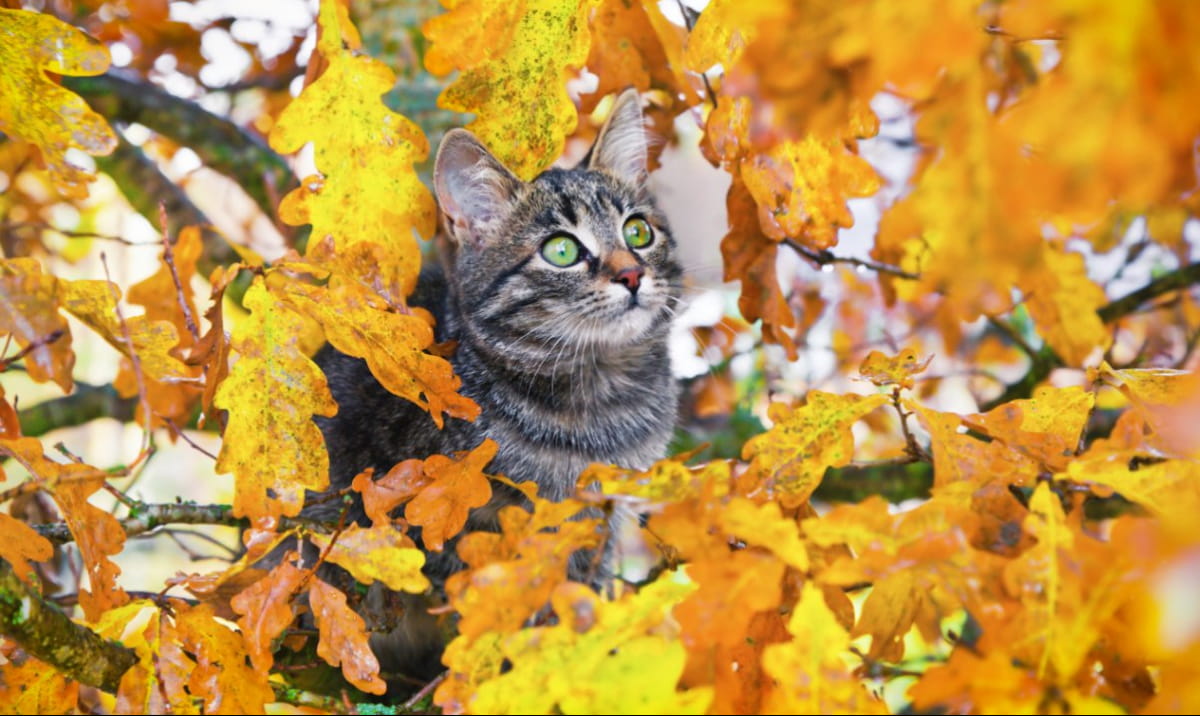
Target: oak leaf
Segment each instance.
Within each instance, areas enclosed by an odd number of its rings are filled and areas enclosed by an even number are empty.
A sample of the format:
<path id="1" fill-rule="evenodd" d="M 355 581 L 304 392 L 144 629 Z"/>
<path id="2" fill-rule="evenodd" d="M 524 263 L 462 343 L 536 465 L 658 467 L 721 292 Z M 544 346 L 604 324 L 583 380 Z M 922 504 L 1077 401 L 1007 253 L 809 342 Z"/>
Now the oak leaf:
<path id="1" fill-rule="evenodd" d="M 283 222 L 294 225 L 312 224 L 313 245 L 331 235 L 342 249 L 361 241 L 388 242 L 397 271 L 405 277 L 404 295 L 414 287 L 420 264 L 419 250 L 410 229 L 430 238 L 436 229 L 437 216 L 434 199 L 418 178 L 412 165 L 428 156 L 428 143 L 419 128 L 404 116 L 389 111 L 380 98 L 395 85 L 395 74 L 383 64 L 360 53 L 358 36 L 343 7 L 335 0 L 324 0 L 320 3 L 318 52 L 328 64 L 324 72 L 285 109 L 270 132 L 270 147 L 283 154 L 297 151 L 308 141 L 315 145 L 314 161 L 320 174 L 307 177 L 282 202 L 278 211 Z"/>
<path id="2" fill-rule="evenodd" d="M 33 347 L 23 360 L 31 378 L 39 382 L 53 380 L 66 392 L 71 391 L 74 385 L 71 373 L 75 360 L 70 332 L 66 320 L 58 311 L 63 298 L 62 286 L 54 276 L 43 273 L 39 262 L 30 258 L 0 258 L 0 333 L 11 334 L 15 339 L 17 346 L 23 349 Z"/>
<path id="3" fill-rule="evenodd" d="M 261 279 L 256 279 L 244 296 L 244 305 L 252 312 L 234 331 L 232 346 L 240 357 L 215 394 L 214 405 L 229 412 L 226 435 L 237 438 L 223 441 L 217 464 L 218 472 L 235 474 L 234 514 L 251 517 L 299 514 L 306 489 L 321 491 L 328 485 L 328 457 L 321 433 L 311 418 L 315 415 L 333 416 L 337 409 L 324 378 L 317 366 L 298 349 L 297 336 L 303 329 L 303 320 L 264 289 Z"/>
<path id="4" fill-rule="evenodd" d="M 368 643 L 365 621 L 346 605 L 346 595 L 319 579 L 314 580 L 308 594 L 320 636 L 317 648 L 317 654 L 333 667 L 341 666 L 342 673 L 351 684 L 366 692 L 381 695 L 386 691 L 386 685 L 379 675 L 379 663 Z"/>
<path id="5" fill-rule="evenodd" d="M 440 552 L 446 541 L 459 533 L 465 525 L 471 509 L 487 504 L 492 495 L 492 490 L 483 471 L 497 453 L 498 445 L 490 438 L 465 454 L 456 455 L 454 459 L 437 454 L 424 461 L 423 470 L 430 481 L 405 508 L 405 517 L 409 522 L 422 528 L 422 540 L 427 549 Z"/>
<path id="6" fill-rule="evenodd" d="M 1083 255 L 1065 250 L 1056 244 L 1047 242 L 1043 247 L 1041 260 L 1036 269 L 1024 273 L 1020 284 L 1027 296 L 1026 306 L 1040 333 L 1069 367 L 1082 367 L 1087 360 L 1108 350 L 1112 343 L 1112 335 L 1096 311 L 1107 303 L 1105 292 L 1089 278 Z"/>
<path id="7" fill-rule="evenodd" d="M 872 350 L 862 362 L 859 368 L 859 374 L 865 379 L 878 386 L 896 385 L 901 388 L 910 389 L 914 386 L 913 375 L 924 371 L 932 359 L 932 355 L 927 356 L 924 361 L 920 360 L 917 351 L 911 347 L 898 352 L 895 356 L 889 356 L 877 350 Z"/>
<path id="8" fill-rule="evenodd" d="M 180 641 L 185 651 L 194 656 L 196 666 L 187 679 L 188 692 L 202 700 L 205 714 L 263 713 L 264 705 L 274 700 L 274 694 L 265 674 L 261 674 L 246 663 L 248 656 L 242 639 L 234 632 L 216 620 L 211 607 L 207 605 L 191 607 L 181 602 L 174 602 L 172 606 Z"/>
<path id="9" fill-rule="evenodd" d="M 0 513 L 0 559 L 8 562 L 19 579 L 32 585 L 37 585 L 36 573 L 28 560 L 41 561 L 49 560 L 53 555 L 53 547 L 50 542 L 25 523 L 6 514 Z"/>
<path id="10" fill-rule="evenodd" d="M 491 3 L 478 0 L 442 0 L 448 12 L 430 19 L 422 29 L 431 46 L 425 57 L 425 68 L 439 76 L 457 69 L 460 75 L 439 95 L 438 103 L 441 108 L 476 114 L 468 127 L 514 174 L 527 181 L 561 156 L 566 136 L 576 127 L 577 113 L 565 87 L 569 69 L 583 67 L 589 50 L 588 15 L 600 0 L 526 0 L 520 3 Z"/>
<path id="11" fill-rule="evenodd" d="M 67 196 L 81 198 L 88 196 L 87 183 L 94 177 L 70 161 L 68 151 L 75 148 L 93 155 L 107 155 L 115 149 L 118 139 L 105 119 L 91 110 L 80 97 L 51 81 L 45 73 L 73 76 L 99 75 L 107 70 L 111 61 L 107 48 L 81 31 L 50 15 L 28 10 L 0 8 L 0 133 L 28 141 L 37 146 L 56 186 Z"/>
<path id="12" fill-rule="evenodd" d="M 882 701 L 872 698 L 847 667 L 851 638 L 827 606 L 820 590 L 813 585 L 805 584 L 787 627 L 794 637 L 791 641 L 766 647 L 762 657 L 764 670 L 778 682 L 768 697 L 765 711 L 769 713 L 886 713 Z"/>
<path id="13" fill-rule="evenodd" d="M 292 623 L 295 615 L 292 603 L 308 573 L 298 568 L 289 561 L 295 555 L 289 555 L 263 578 L 253 583 L 232 598 L 230 604 L 239 617 L 237 622 L 254 669 L 261 675 L 266 676 L 274 663 L 272 642 Z"/>
<path id="14" fill-rule="evenodd" d="M 779 403 L 772 404 L 768 413 L 775 424 L 768 432 L 750 439 L 743 448 L 743 458 L 752 461 L 747 472 L 740 480 L 758 490 L 778 497 L 784 507 L 795 507 L 805 502 L 820 483 L 827 468 L 843 466 L 850 462 L 853 451 L 853 437 L 850 430 L 852 424 L 871 411 L 887 402 L 887 396 L 838 395 L 811 390 L 806 405 L 793 409 Z"/>
<path id="15" fill-rule="evenodd" d="M 416 548 L 411 539 L 390 525 L 367 528 L 353 525 L 336 535 L 336 541 L 322 534 L 310 534 L 309 539 L 323 551 L 326 559 L 346 569 L 357 580 L 368 585 L 379 580 L 393 590 L 420 594 L 431 586 L 421 571 L 425 558 L 422 551 Z"/>

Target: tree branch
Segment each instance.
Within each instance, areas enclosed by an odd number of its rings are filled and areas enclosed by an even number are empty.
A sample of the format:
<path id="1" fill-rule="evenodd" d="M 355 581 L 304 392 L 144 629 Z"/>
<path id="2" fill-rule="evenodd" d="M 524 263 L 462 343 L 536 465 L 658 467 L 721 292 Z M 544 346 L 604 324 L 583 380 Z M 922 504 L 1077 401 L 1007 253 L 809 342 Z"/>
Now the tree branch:
<path id="1" fill-rule="evenodd" d="M 1152 281 L 1145 286 L 1107 304 L 1095 311 L 1104 323 L 1112 323 L 1136 311 L 1146 303 L 1164 294 L 1184 289 L 1200 283 L 1200 262 L 1195 262 L 1168 273 Z M 1012 400 L 1027 398 L 1032 395 L 1034 389 L 1055 369 L 1064 365 L 1063 360 L 1045 343 L 1037 352 L 1031 355 L 1032 364 L 1026 374 L 1016 382 L 1007 386 L 1000 395 L 982 405 L 981 410 L 985 412 Z"/>
<path id="2" fill-rule="evenodd" d="M 232 505 L 220 504 L 201 505 L 190 503 L 170 503 L 150 504 L 138 502 L 131 510 L 130 514 L 118 521 L 128 538 L 147 533 L 164 526 L 173 524 L 210 525 L 222 525 L 243 528 L 251 526 L 249 520 L 234 516 Z M 331 532 L 337 527 L 337 523 L 305 518 L 286 518 L 279 519 L 279 529 L 283 530 L 300 527 L 313 531 L 325 533 Z M 31 525 L 39 534 L 55 544 L 63 544 L 75 540 L 66 524 L 61 522 Z"/>
<path id="3" fill-rule="evenodd" d="M 133 421 L 138 398 L 121 398 L 111 385 L 98 386 L 77 382 L 73 393 L 65 396 L 48 400 L 20 410 L 18 416 L 23 435 L 30 437 L 38 437 L 55 429 L 80 425 L 99 418 L 111 417 L 122 422 Z"/>
<path id="4" fill-rule="evenodd" d="M 8 561 L 0 560 L 0 632 L 9 637 L 31 655 L 57 669 L 65 675 L 79 682 L 112 693 L 116 692 L 123 674 L 139 660 L 134 651 L 104 638 L 87 628 L 74 622 L 63 613 L 47 602 L 31 587 L 20 581 Z"/>
<path id="5" fill-rule="evenodd" d="M 815 499 L 830 502 L 859 502 L 868 497 L 878 494 L 894 505 L 909 499 L 929 497 L 933 482 L 933 468 L 930 463 L 907 459 L 869 465 L 852 465 L 827 470 L 825 476 L 813 495 Z"/>
<path id="6" fill-rule="evenodd" d="M 907 280 L 919 280 L 920 276 L 889 264 L 850 257 L 837 256 L 825 249 L 818 251 L 808 248 L 792 238 L 786 238 L 783 242 L 797 252 L 820 266 L 842 263 L 865 268 L 881 273 L 892 275 Z"/>
<path id="7" fill-rule="evenodd" d="M 209 112 L 196 103 L 174 96 L 155 85 L 126 78 L 114 73 L 90 77 L 63 77 L 63 85 L 86 99 L 93 109 L 113 121 L 142 124 L 190 148 L 211 168 L 235 179 L 267 215 L 273 217 L 277 201 L 298 183 L 285 161 L 261 140 L 232 122 Z M 152 210 L 147 217 L 156 216 Z"/>

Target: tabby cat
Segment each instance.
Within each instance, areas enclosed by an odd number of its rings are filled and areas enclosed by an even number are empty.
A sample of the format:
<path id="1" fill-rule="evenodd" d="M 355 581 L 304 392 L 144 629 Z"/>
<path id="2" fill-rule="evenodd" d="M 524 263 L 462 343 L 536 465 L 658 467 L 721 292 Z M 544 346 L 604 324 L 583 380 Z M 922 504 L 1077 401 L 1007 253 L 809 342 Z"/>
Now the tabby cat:
<path id="1" fill-rule="evenodd" d="M 496 441 L 500 449 L 487 471 L 539 484 L 539 495 L 558 501 L 572 494 L 579 472 L 592 461 L 642 469 L 663 456 L 676 419 L 677 391 L 668 360 L 668 329 L 681 289 L 682 269 L 674 256 L 675 242 L 647 187 L 647 143 L 638 94 L 631 89 L 619 97 L 593 148 L 576 168 L 547 170 L 527 184 L 512 174 L 467 130 L 453 130 L 445 136 L 436 158 L 433 183 L 444 221 L 439 246 L 441 266 L 423 272 L 411 303 L 429 309 L 437 319 L 437 340 L 457 343 L 451 361 L 462 382 L 461 392 L 478 403 L 482 413 L 474 423 L 450 418 L 440 431 L 425 411 L 380 387 L 365 363 L 326 346 L 315 358 L 326 374 L 339 411 L 335 417 L 317 419 L 330 452 L 332 489 L 345 488 L 356 474 L 371 466 L 381 475 L 401 460 L 476 448 L 486 437 Z M 372 642 L 385 669 L 414 671 L 414 662 L 425 658 L 437 672 L 438 639 L 411 614 L 390 641 L 381 637 Z M 488 505 L 472 512 L 465 531 L 496 530 L 497 509 L 524 500 L 517 492 L 493 482 L 494 497 Z M 440 552 L 429 552 L 425 572 L 439 590 L 446 577 L 461 567 L 452 542 Z M 596 581 L 594 560 L 577 554 L 570 567 L 573 579 Z M 415 672 L 431 673 L 416 663 Z"/>

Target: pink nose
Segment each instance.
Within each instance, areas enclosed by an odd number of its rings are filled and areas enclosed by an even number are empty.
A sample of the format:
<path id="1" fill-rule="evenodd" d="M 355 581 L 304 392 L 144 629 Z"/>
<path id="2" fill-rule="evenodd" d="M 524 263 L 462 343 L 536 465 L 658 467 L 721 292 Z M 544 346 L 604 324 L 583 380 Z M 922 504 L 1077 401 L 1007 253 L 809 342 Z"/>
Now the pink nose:
<path id="1" fill-rule="evenodd" d="M 625 285 L 631 293 L 636 293 L 639 287 L 641 278 L 643 277 L 645 272 L 643 267 L 639 265 L 624 269 L 618 272 L 613 279 L 613 281 Z"/>

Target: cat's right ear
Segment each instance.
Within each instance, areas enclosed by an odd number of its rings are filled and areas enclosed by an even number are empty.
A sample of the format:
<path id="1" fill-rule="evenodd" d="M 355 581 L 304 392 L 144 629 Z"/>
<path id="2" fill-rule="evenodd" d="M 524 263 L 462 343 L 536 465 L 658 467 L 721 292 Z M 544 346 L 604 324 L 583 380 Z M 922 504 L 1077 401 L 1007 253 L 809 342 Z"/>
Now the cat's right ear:
<path id="1" fill-rule="evenodd" d="M 512 209 L 522 183 L 468 131 L 456 128 L 447 132 L 440 145 L 434 165 L 434 186 L 437 199 L 448 220 L 448 229 L 452 239 L 460 243 L 467 238 L 481 239 L 505 218 Z"/>

